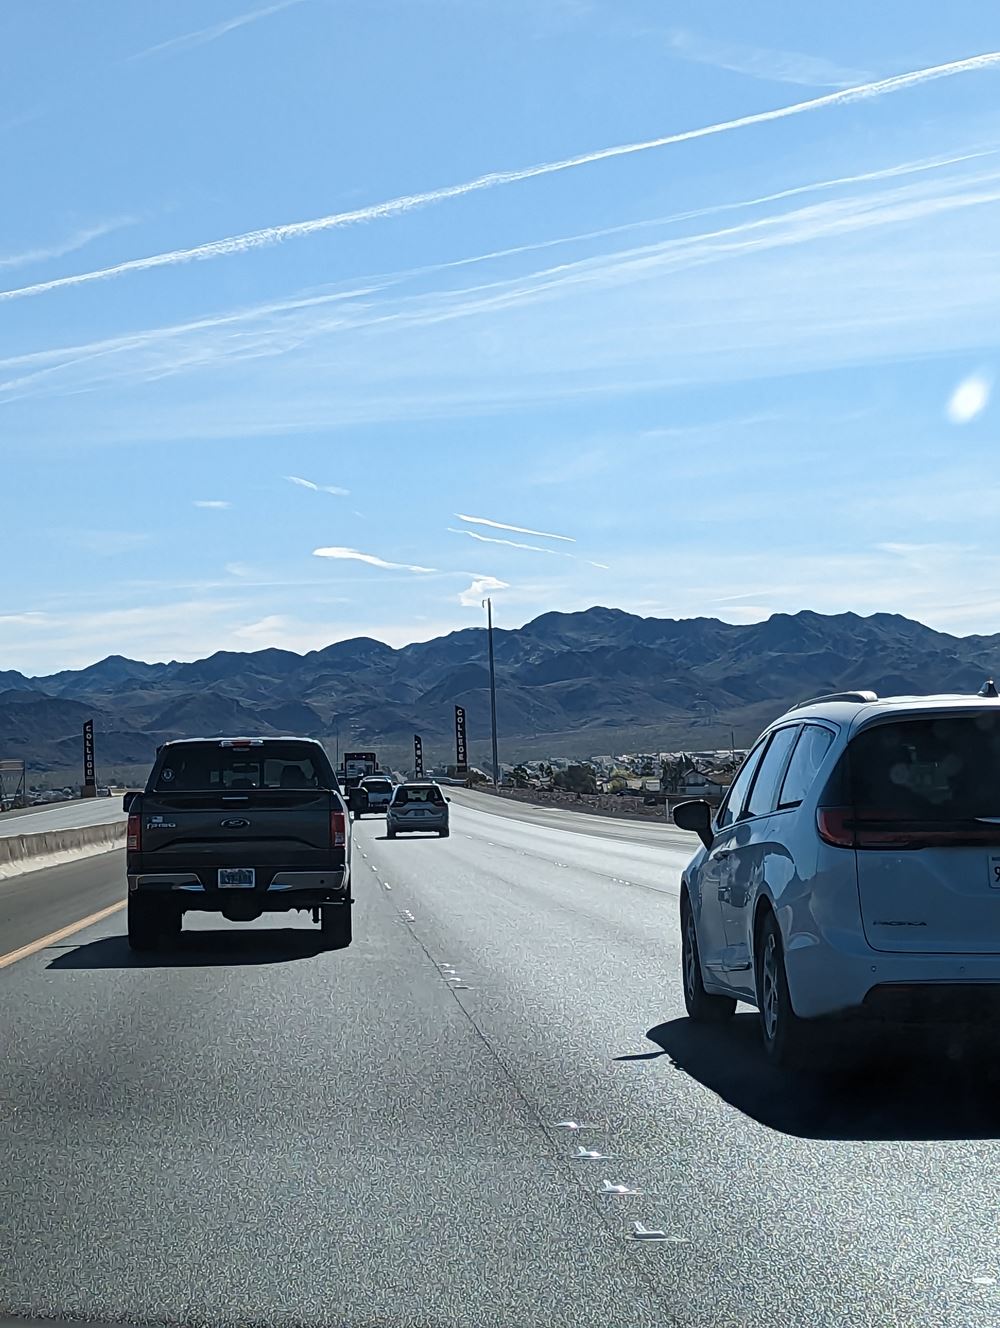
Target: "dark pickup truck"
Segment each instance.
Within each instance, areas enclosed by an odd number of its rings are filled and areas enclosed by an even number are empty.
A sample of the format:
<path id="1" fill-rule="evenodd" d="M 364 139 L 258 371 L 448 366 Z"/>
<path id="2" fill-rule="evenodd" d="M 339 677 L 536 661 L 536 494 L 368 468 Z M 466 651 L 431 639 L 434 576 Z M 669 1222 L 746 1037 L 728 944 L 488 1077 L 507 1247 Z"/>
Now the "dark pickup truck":
<path id="1" fill-rule="evenodd" d="M 179 935 L 185 911 L 215 911 L 231 921 L 252 921 L 266 912 L 309 910 L 329 948 L 345 948 L 352 940 L 351 829 L 346 804 L 328 756 L 319 741 L 291 738 L 182 739 L 162 745 L 143 792 L 125 794 L 127 825 L 128 939 L 132 950 L 146 950 Z"/>

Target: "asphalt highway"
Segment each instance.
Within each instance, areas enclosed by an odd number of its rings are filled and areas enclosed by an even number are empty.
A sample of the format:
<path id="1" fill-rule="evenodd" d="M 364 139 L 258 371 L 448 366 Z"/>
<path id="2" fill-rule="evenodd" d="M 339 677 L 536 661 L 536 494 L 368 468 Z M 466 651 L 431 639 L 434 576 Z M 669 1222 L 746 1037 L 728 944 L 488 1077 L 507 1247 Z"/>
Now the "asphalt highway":
<path id="1" fill-rule="evenodd" d="M 68 936 L 59 931 L 122 900 L 123 856 L 116 852 L 0 884 L 0 1007 L 0 1313 L 133 1324 L 346 1325 L 350 1328 L 485 1328 L 787 1325 L 991 1328 L 1000 1318 L 1000 1253 L 997 1236 L 1000 1076 L 989 1056 L 893 1039 L 824 1072 L 779 1076 L 762 1065 L 751 1013 L 720 1030 L 693 1030 L 682 1015 L 676 918 L 678 877 L 692 842 L 672 829 L 520 807 L 453 789 L 451 839 L 386 839 L 379 817 L 355 824 L 355 944 L 346 952 L 322 953 L 310 922 L 291 916 L 240 926 L 194 915 L 176 951 L 131 957 L 119 910 Z M 634 1239 L 636 1222 L 664 1238 Z"/>
<path id="2" fill-rule="evenodd" d="M 118 796 L 113 798 L 95 798 L 55 803 L 42 807 L 32 807 L 0 813 L 0 837 L 107 824 L 124 818 L 122 798 Z"/>

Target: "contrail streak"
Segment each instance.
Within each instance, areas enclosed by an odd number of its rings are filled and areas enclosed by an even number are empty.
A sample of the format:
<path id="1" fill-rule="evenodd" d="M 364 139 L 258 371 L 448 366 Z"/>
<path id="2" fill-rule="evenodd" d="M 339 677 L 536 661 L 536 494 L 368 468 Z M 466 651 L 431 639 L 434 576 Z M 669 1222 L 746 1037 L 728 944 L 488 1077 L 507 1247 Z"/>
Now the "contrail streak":
<path id="1" fill-rule="evenodd" d="M 1000 61 L 998 50 L 850 87 L 801 102 L 647 140 L 614 146 L 525 168 L 484 174 L 464 183 L 400 197 L 365 207 L 304 221 L 262 228 L 208 243 L 131 260 L 112 266 L 0 292 L 0 300 L 11 300 L 160 267 L 211 259 L 248 251 L 340 227 L 395 216 L 439 202 L 608 160 L 746 128 L 833 106 L 885 96 L 920 84 L 996 66 Z"/>
<path id="2" fill-rule="evenodd" d="M 457 518 L 467 523 L 482 525 L 501 530 L 568 542 L 576 542 L 576 538 L 508 524 L 485 518 L 455 513 Z"/>

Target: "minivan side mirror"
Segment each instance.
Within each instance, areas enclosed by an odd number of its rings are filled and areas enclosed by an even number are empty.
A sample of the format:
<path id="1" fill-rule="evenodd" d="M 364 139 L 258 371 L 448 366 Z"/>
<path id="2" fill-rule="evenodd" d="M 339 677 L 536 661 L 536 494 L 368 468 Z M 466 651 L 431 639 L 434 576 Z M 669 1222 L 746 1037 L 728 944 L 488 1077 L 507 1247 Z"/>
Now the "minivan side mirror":
<path id="1" fill-rule="evenodd" d="M 129 812 L 134 802 L 141 794 L 137 791 L 127 791 L 123 797 L 123 809 L 126 813 Z"/>
<path id="2" fill-rule="evenodd" d="M 691 831 L 697 834 L 706 848 L 711 848 L 714 838 L 712 830 L 712 809 L 709 803 L 701 798 L 677 804 L 673 809 L 672 816 L 675 825 L 684 830 Z"/>

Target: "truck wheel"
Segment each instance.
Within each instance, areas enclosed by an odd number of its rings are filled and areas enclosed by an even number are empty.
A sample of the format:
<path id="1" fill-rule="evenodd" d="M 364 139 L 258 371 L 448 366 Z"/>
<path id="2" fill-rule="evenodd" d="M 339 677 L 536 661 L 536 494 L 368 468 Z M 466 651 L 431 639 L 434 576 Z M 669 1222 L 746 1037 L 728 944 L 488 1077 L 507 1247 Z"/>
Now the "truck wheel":
<path id="1" fill-rule="evenodd" d="M 352 904 L 324 904 L 320 910 L 320 921 L 321 935 L 326 948 L 334 950 L 349 947 L 352 941 Z"/>
<path id="2" fill-rule="evenodd" d="M 387 827 L 386 836 L 387 839 L 394 839 L 396 836 L 396 831 L 393 829 L 388 829 Z"/>
<path id="3" fill-rule="evenodd" d="M 129 897 L 127 905 L 127 936 L 129 948 L 136 952 L 146 952 L 154 949 L 159 936 L 160 922 L 157 909 L 149 901 Z"/>
<path id="4" fill-rule="evenodd" d="M 444 838 L 449 838 L 450 830 L 446 828 L 446 829 L 439 831 L 439 837 Z"/>

